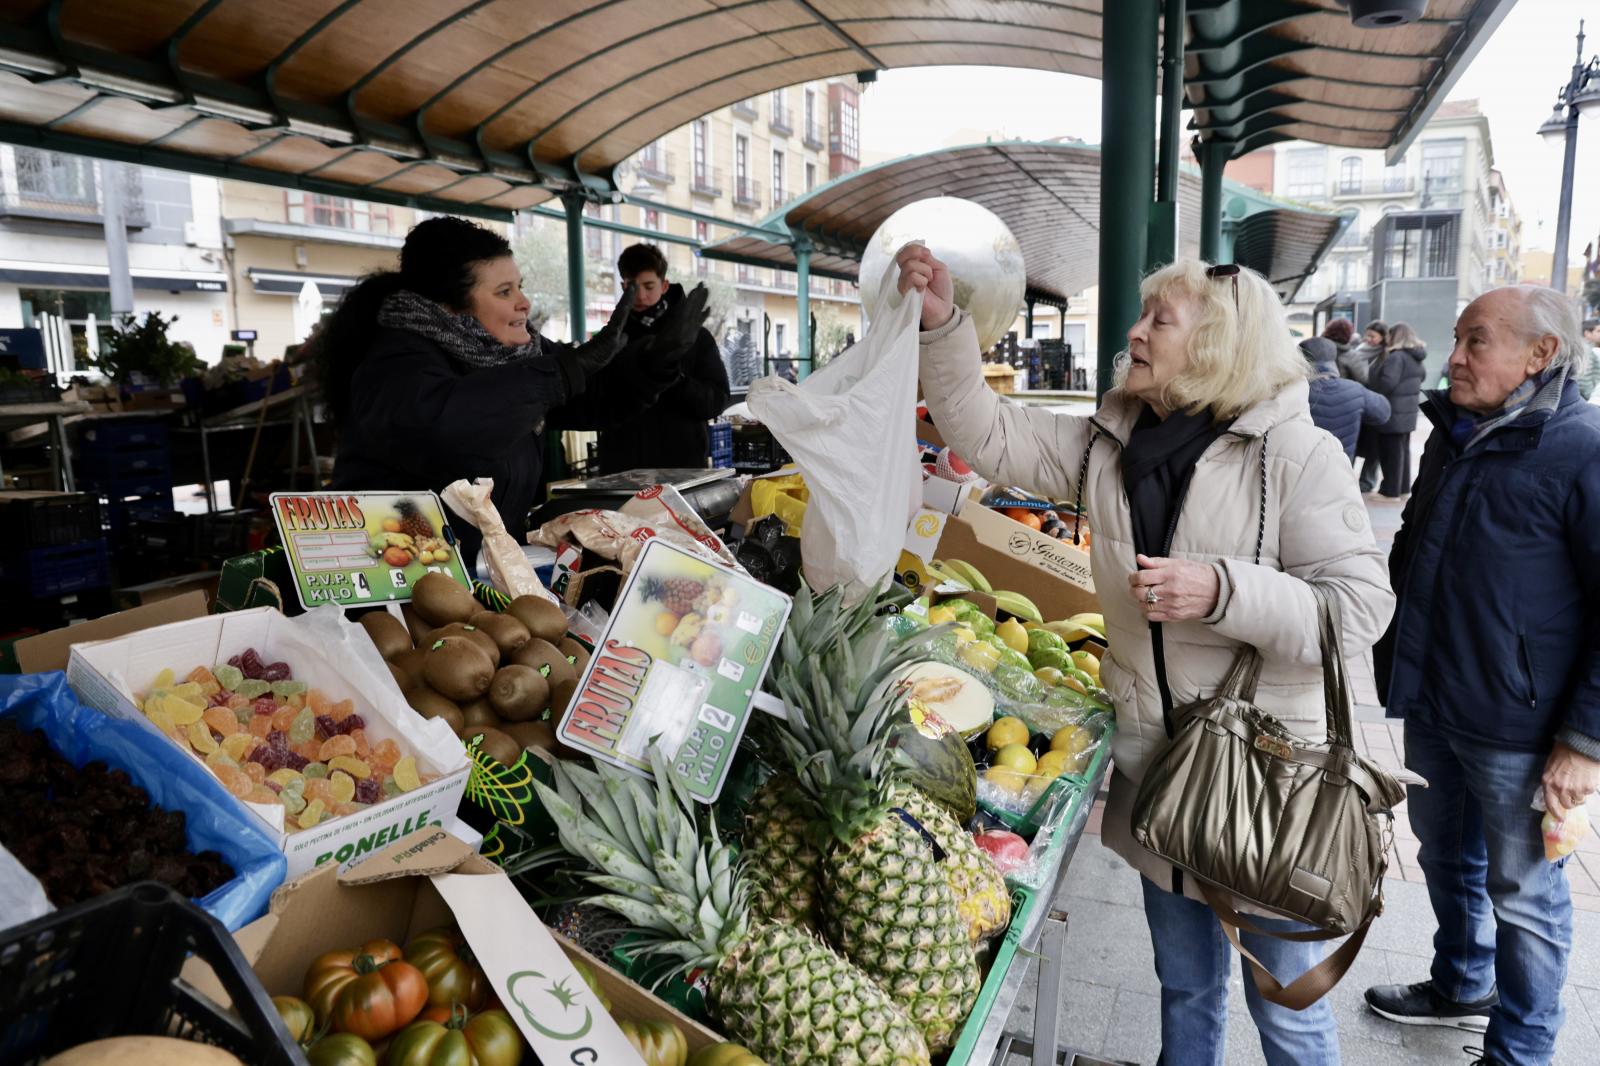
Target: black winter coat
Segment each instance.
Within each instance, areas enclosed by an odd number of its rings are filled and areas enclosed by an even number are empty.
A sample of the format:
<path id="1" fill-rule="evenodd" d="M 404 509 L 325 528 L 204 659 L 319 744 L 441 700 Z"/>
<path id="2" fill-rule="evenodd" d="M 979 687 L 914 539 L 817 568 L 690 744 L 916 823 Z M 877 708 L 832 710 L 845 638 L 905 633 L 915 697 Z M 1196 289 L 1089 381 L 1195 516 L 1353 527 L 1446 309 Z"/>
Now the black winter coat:
<path id="1" fill-rule="evenodd" d="M 1391 408 L 1387 399 L 1355 381 L 1340 377 L 1334 363 L 1317 364 L 1316 375 L 1310 380 L 1309 405 L 1312 421 L 1338 439 L 1348 457 L 1355 458 L 1359 433 L 1363 427 L 1383 424 L 1390 418 Z"/>
<path id="2" fill-rule="evenodd" d="M 631 318 L 625 330 L 631 341 L 623 353 L 596 378 L 591 387 L 595 407 L 614 404 L 614 415 L 597 409 L 588 421 L 601 431 L 598 449 L 600 472 L 606 474 L 642 468 L 706 468 L 708 456 L 708 421 L 724 412 L 729 403 L 729 385 L 723 359 L 712 335 L 702 328 L 688 349 L 676 353 L 660 351 L 655 338 L 672 327 L 672 310 L 651 327 Z M 667 298 L 681 308 L 686 296 L 680 284 L 670 285 Z M 661 381 L 663 367 L 673 368 L 673 378 Z M 557 424 L 568 425 L 569 418 L 565 412 L 556 415 Z"/>
<path id="3" fill-rule="evenodd" d="M 1391 411 L 1388 421 L 1376 428 L 1379 434 L 1409 434 L 1416 429 L 1422 387 L 1425 375 L 1425 350 L 1419 347 L 1391 350 L 1372 363 L 1368 387 L 1389 399 Z"/>
<path id="4" fill-rule="evenodd" d="M 534 505 L 543 459 L 539 433 L 549 412 L 583 390 L 583 373 L 566 351 L 504 367 L 476 368 L 461 364 L 433 341 L 406 330 L 377 326 L 369 353 L 353 374 L 350 410 L 340 424 L 333 487 L 354 490 L 439 490 L 461 478 L 493 477 L 493 499 L 510 534 L 521 541 L 527 512 Z M 469 560 L 475 557 L 479 538 L 470 525 L 453 523 Z"/>

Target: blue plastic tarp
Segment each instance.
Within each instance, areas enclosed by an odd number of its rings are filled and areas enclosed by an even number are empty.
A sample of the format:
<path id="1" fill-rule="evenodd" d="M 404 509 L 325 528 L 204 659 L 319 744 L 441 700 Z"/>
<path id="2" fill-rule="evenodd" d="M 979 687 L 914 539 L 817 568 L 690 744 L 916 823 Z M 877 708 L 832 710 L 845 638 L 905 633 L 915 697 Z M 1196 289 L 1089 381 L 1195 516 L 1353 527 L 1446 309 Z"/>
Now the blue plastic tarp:
<path id="1" fill-rule="evenodd" d="M 170 739 L 135 722 L 120 720 L 82 705 L 67 684 L 63 671 L 15 676 L 0 676 L 0 714 L 12 718 L 24 730 L 41 729 L 54 749 L 77 768 L 96 760 L 126 772 L 134 783 L 146 790 L 155 806 L 185 814 L 188 847 L 194 853 L 213 849 L 234 869 L 235 878 L 195 902 L 233 931 L 265 913 L 271 892 L 284 881 L 287 861 L 265 829 L 253 823 L 210 771 L 176 748 Z"/>

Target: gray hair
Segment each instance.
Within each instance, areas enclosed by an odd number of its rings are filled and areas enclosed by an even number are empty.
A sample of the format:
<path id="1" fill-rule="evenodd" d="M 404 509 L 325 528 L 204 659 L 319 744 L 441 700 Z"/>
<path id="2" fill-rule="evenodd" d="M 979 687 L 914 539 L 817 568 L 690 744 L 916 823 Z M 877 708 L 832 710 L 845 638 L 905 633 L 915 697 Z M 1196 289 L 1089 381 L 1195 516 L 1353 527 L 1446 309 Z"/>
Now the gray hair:
<path id="1" fill-rule="evenodd" d="M 1589 354 L 1589 346 L 1583 335 L 1578 307 L 1575 301 L 1551 288 L 1539 285 L 1522 284 L 1508 287 L 1520 294 L 1523 311 L 1522 335 L 1528 342 L 1536 342 L 1545 336 L 1555 336 L 1560 346 L 1549 364 L 1550 368 L 1581 366 Z"/>

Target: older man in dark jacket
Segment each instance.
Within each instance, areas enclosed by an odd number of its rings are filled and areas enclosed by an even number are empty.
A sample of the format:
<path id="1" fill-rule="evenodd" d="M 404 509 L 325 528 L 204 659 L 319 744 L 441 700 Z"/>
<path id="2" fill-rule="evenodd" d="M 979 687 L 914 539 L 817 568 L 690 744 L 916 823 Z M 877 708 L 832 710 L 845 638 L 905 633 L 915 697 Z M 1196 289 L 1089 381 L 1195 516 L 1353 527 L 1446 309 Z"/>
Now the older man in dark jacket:
<path id="1" fill-rule="evenodd" d="M 1342 377 L 1336 364 L 1338 351 L 1336 343 L 1326 336 L 1302 340 L 1299 346 L 1313 369 L 1309 394 L 1310 413 L 1315 424 L 1338 439 L 1348 458 L 1354 459 L 1359 432 L 1363 426 L 1381 425 L 1391 417 L 1391 408 L 1388 399 L 1355 381 Z"/>
<path id="2" fill-rule="evenodd" d="M 1600 787 L 1600 408 L 1583 402 L 1570 376 L 1583 354 L 1577 317 L 1564 297 L 1545 287 L 1517 286 L 1493 290 L 1471 303 L 1458 319 L 1447 392 L 1429 392 L 1422 408 L 1434 426 L 1390 561 L 1398 604 L 1390 630 L 1376 650 L 1379 686 L 1391 716 L 1405 718 L 1405 763 L 1430 785 L 1411 788 L 1407 803 L 1438 927 L 1429 981 L 1368 989 L 1367 1002 L 1377 1013 L 1402 1023 L 1486 1027 L 1482 1063 L 1533 1066 L 1550 1062 L 1563 1015 L 1560 996 L 1571 946 L 1572 907 L 1563 868 L 1544 856 L 1536 796 L 1559 818 Z"/>

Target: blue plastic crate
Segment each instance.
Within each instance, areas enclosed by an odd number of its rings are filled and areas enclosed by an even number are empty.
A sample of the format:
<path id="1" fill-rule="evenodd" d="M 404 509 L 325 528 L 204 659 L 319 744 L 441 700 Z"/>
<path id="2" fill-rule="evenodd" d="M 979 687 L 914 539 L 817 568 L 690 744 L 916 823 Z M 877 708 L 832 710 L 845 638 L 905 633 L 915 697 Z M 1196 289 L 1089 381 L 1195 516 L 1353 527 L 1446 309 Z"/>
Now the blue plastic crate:
<path id="1" fill-rule="evenodd" d="M 108 587 L 110 583 L 109 561 L 106 543 L 103 539 L 62 546 L 33 548 L 0 561 L 0 581 L 36 599 L 52 598 L 94 588 Z"/>
<path id="2" fill-rule="evenodd" d="M 128 448 L 134 449 L 165 448 L 168 444 L 168 427 L 164 421 L 153 419 L 89 419 L 79 425 L 76 448 L 82 454 L 108 452 Z"/>
<path id="3" fill-rule="evenodd" d="M 114 449 L 79 453 L 77 464 L 81 478 L 107 484 L 127 479 L 163 479 L 170 485 L 172 478 L 171 452 L 164 444 L 152 447 L 139 447 L 127 446 Z"/>

